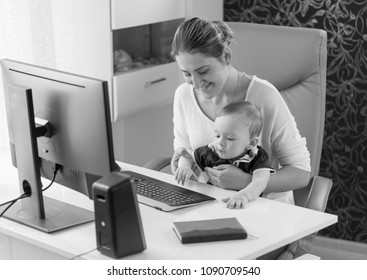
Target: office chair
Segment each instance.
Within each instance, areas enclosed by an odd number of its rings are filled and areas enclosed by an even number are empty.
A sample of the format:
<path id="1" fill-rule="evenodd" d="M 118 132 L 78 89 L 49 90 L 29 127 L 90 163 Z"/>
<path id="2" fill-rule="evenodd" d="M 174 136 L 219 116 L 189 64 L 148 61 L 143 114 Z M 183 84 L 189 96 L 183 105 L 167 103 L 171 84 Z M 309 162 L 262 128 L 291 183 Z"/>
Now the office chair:
<path id="1" fill-rule="evenodd" d="M 234 31 L 234 41 L 231 46 L 232 54 L 232 63 L 234 67 L 251 75 L 255 75 L 272 83 L 280 92 L 296 120 L 300 134 L 307 139 L 307 145 L 311 158 L 311 179 L 308 186 L 294 191 L 295 204 L 304 207 L 319 211 L 325 211 L 327 201 L 332 185 L 332 181 L 319 175 L 319 169 L 323 139 L 324 128 L 326 86 L 327 36 L 326 31 L 317 29 L 294 27 L 276 26 L 260 24 L 237 22 L 228 22 L 229 27 Z M 169 158 L 157 158 L 146 164 L 145 167 L 156 170 L 160 170 L 171 163 Z"/>

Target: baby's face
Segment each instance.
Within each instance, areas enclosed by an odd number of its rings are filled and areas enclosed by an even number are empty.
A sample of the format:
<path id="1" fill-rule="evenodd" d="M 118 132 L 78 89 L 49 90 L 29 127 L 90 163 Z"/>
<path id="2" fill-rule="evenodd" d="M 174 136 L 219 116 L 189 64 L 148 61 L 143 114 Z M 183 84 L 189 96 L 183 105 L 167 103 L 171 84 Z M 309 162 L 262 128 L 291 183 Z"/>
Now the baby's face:
<path id="1" fill-rule="evenodd" d="M 225 116 L 217 117 L 215 121 L 214 129 L 216 141 L 215 142 L 215 149 L 219 157 L 223 159 L 229 159 L 237 157 L 243 153 L 250 142 L 250 136 L 248 127 L 244 123 L 242 117 L 238 115 L 227 115 Z"/>

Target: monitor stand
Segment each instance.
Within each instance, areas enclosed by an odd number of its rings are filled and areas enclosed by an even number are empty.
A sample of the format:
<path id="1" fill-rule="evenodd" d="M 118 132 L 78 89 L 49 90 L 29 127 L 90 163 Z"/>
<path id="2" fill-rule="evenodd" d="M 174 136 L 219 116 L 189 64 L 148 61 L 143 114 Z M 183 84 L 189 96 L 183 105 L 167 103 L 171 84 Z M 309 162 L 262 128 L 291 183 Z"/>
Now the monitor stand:
<path id="1" fill-rule="evenodd" d="M 21 194 L 30 193 L 29 196 L 18 201 L 5 212 L 4 217 L 37 229 L 46 232 L 51 232 L 81 224 L 94 220 L 94 212 L 43 196 L 40 172 L 40 161 L 38 154 L 37 137 L 44 136 L 40 131 L 44 133 L 44 127 L 36 127 L 34 119 L 34 114 L 32 94 L 32 89 L 9 85 L 9 95 L 10 107 L 16 157 L 16 164 L 18 171 L 19 184 Z"/>
<path id="2" fill-rule="evenodd" d="M 17 202 L 8 209 L 4 216 L 5 217 L 16 222 L 26 225 L 44 232 L 50 233 L 85 223 L 94 221 L 94 212 L 57 200 L 44 196 L 45 217 L 41 218 L 34 216 L 27 211 L 23 210 L 21 201 Z M 22 200 L 26 200 L 29 198 L 25 198 Z"/>

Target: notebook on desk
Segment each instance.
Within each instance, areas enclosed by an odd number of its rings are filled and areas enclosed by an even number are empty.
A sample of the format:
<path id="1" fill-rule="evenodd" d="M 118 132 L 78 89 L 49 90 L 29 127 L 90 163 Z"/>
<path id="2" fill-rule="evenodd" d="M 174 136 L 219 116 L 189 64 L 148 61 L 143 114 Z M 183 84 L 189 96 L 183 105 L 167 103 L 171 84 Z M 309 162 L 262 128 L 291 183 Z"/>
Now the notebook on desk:
<path id="1" fill-rule="evenodd" d="M 197 205 L 210 202 L 216 200 L 213 197 L 188 189 L 172 184 L 138 173 L 130 171 L 120 171 L 123 173 L 131 176 L 133 180 L 133 185 L 137 194 L 138 202 L 155 208 L 164 211 L 172 211 L 174 210 Z"/>

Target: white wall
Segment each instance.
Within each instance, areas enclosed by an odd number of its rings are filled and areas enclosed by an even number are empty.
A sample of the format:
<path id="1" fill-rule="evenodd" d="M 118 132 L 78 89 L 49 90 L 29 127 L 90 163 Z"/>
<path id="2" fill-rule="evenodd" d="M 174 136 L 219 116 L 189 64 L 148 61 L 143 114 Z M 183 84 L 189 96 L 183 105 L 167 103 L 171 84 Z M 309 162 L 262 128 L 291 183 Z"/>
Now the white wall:
<path id="1" fill-rule="evenodd" d="M 7 58 L 40 65 L 46 67 L 55 68 L 58 66 L 56 62 L 55 47 L 56 43 L 52 15 L 53 14 L 51 2 L 47 0 L 0 0 L 0 59 Z M 5 112 L 2 79 L 0 76 L 0 147 L 8 146 L 8 136 Z M 73 1 L 65 0 L 65 8 Z M 64 64 L 67 63 L 67 60 L 62 60 Z M 77 65 L 77 59 L 75 59 L 75 65 Z"/>
<path id="2" fill-rule="evenodd" d="M 94 0 L 92 7 L 89 0 L 0 0 L 0 59 L 7 58 L 78 74 L 104 79 L 111 78 L 111 72 L 105 71 L 112 59 L 109 54 L 111 47 L 109 28 L 109 21 L 110 9 L 109 2 L 104 0 Z M 0 77 L 0 147 L 8 146 L 8 141 L 2 82 Z M 102 43 L 98 46 L 92 42 L 97 38 Z M 98 20 L 98 24 L 94 27 L 87 24 Z"/>
<path id="3" fill-rule="evenodd" d="M 0 58 L 4 58 L 9 57 L 25 61 L 33 61 L 33 51 L 32 36 L 28 1 L 23 1 L 1 0 L 0 5 Z M 0 148 L 4 147 L 9 145 L 8 140 L 7 128 L 3 92 L 2 79 L 0 75 Z"/>

